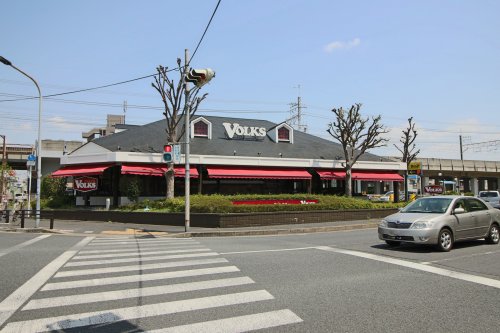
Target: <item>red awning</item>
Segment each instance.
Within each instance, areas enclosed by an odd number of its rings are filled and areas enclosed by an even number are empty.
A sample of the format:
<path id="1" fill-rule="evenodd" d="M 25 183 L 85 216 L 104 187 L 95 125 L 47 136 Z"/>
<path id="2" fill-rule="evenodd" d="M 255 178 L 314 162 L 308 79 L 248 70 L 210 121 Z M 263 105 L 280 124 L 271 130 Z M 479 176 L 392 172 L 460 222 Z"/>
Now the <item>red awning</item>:
<path id="1" fill-rule="evenodd" d="M 95 175 L 99 175 L 103 173 L 105 169 L 106 169 L 114 165 L 112 164 L 92 164 L 90 165 L 78 165 L 66 166 L 56 171 L 51 174 L 52 177 L 65 177 L 74 176 Z"/>
<path id="2" fill-rule="evenodd" d="M 259 168 L 245 167 L 214 166 L 213 166 L 207 167 L 209 177 L 213 178 L 236 179 L 299 179 L 297 180 L 306 179 L 311 179 L 312 176 L 305 170 L 281 168 L 269 168 L 263 167 Z"/>
<path id="3" fill-rule="evenodd" d="M 128 174 L 148 176 L 163 176 L 166 170 L 167 170 L 166 166 L 152 165 L 121 165 L 121 174 Z M 185 167 L 174 166 L 175 177 L 185 177 Z M 190 178 L 198 178 L 199 176 L 196 168 L 190 168 Z"/>
<path id="4" fill-rule="evenodd" d="M 357 170 L 352 172 L 352 180 L 371 181 L 396 181 L 400 182 L 405 180 L 402 176 L 395 172 L 383 171 L 361 171 Z M 340 179 L 345 179 L 345 171 L 335 170 L 320 170 L 316 169 L 315 171 L 319 174 L 320 178 L 325 180 Z"/>

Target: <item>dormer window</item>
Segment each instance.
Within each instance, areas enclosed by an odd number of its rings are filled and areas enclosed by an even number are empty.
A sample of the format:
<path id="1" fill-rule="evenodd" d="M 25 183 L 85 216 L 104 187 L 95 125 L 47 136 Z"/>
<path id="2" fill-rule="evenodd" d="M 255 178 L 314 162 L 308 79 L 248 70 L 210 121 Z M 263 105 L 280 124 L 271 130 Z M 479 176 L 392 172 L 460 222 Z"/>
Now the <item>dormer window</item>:
<path id="1" fill-rule="evenodd" d="M 199 137 L 211 139 L 211 124 L 209 121 L 202 117 L 200 117 L 191 122 L 191 137 Z"/>
<path id="2" fill-rule="evenodd" d="M 289 142 L 290 140 L 290 132 L 287 128 L 283 127 L 282 127 L 278 129 L 278 139 L 279 143 L 281 141 Z"/>
<path id="3" fill-rule="evenodd" d="M 208 125 L 205 123 L 200 121 L 195 124 L 194 125 L 194 136 L 197 137 L 208 137 Z"/>
<path id="4" fill-rule="evenodd" d="M 278 143 L 281 142 L 289 143 L 293 144 L 294 142 L 293 128 L 287 124 L 286 123 L 282 123 L 275 128 L 273 137 L 274 141 Z"/>

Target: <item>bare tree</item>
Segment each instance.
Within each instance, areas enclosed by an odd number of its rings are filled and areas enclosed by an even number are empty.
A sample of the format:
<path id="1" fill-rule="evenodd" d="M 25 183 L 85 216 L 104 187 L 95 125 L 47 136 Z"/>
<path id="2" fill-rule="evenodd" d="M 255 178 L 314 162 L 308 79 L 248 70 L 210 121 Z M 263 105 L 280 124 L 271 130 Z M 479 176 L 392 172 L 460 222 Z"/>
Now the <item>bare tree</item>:
<path id="1" fill-rule="evenodd" d="M 407 163 L 407 166 L 413 161 L 420 152 L 420 149 L 416 150 L 416 146 L 414 142 L 415 142 L 417 135 L 417 131 L 415 128 L 415 123 L 413 123 L 413 117 L 408 118 L 408 127 L 402 131 L 402 135 L 400 141 L 403 147 L 398 147 L 395 143 L 394 145 L 402 155 L 401 161 Z"/>
<path id="2" fill-rule="evenodd" d="M 398 147 L 395 143 L 394 145 L 402 155 L 401 160 L 402 162 L 406 163 L 407 169 L 412 161 L 413 161 L 420 152 L 420 149 L 416 149 L 415 141 L 417 136 L 417 131 L 415 128 L 415 124 L 413 121 L 413 117 L 408 118 L 408 127 L 402 131 L 402 135 L 400 139 L 400 143 L 402 144 L 402 147 Z M 405 174 L 404 184 L 405 200 L 408 201 L 408 191 L 407 170 Z"/>
<path id="3" fill-rule="evenodd" d="M 373 148 L 385 146 L 388 140 L 380 136 L 389 132 L 380 122 L 382 116 L 372 117 L 371 119 L 362 117 L 359 111 L 362 105 L 358 103 L 351 106 L 348 111 L 341 108 L 331 110 L 336 116 L 335 121 L 329 124 L 328 133 L 342 145 L 345 159 L 345 169 L 346 173 L 345 182 L 345 194 L 352 197 L 352 168 L 361 156 L 368 150 Z"/>
<path id="4" fill-rule="evenodd" d="M 197 97 L 200 90 L 197 86 L 188 90 L 190 92 L 186 94 L 186 83 L 185 79 L 188 69 L 186 65 L 182 66 L 181 58 L 177 58 L 177 68 L 174 70 L 179 73 L 179 78 L 177 82 L 169 78 L 168 74 L 173 71 L 168 69 L 168 67 L 158 66 L 155 81 L 151 84 L 158 92 L 161 96 L 164 107 L 163 115 L 166 117 L 166 139 L 165 144 L 173 144 L 178 143 L 185 133 L 185 126 L 182 126 L 182 122 L 185 118 L 186 112 L 190 111 L 190 117 L 194 116 L 201 102 L 206 98 L 207 94 Z M 165 174 L 166 182 L 166 198 L 174 198 L 174 168 L 172 163 L 168 163 Z"/>

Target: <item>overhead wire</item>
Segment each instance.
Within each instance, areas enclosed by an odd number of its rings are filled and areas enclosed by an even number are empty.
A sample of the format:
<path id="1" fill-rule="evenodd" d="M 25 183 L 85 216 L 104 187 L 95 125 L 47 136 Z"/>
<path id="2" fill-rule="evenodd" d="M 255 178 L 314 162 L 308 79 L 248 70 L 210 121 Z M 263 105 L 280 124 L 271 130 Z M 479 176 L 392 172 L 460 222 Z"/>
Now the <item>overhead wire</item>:
<path id="1" fill-rule="evenodd" d="M 118 82 L 99 86 L 95 87 L 80 89 L 61 93 L 46 95 L 42 97 L 44 98 L 53 97 L 84 92 L 106 88 L 110 87 L 124 84 L 157 76 L 159 74 L 151 74 L 136 78 Z M 211 23 L 215 15 L 220 4 L 221 0 L 218 0 L 217 4 L 203 33 L 192 55 L 189 63 L 184 66 L 189 66 L 189 64 L 193 59 L 206 34 Z M 4 100 L 0 100 L 0 102 L 7 102 L 25 100 L 33 99 L 37 99 L 38 97 L 33 96 L 31 97 L 27 97 L 16 99 Z M 178 68 L 174 68 L 166 71 L 167 73 L 172 71 L 176 71 Z"/>

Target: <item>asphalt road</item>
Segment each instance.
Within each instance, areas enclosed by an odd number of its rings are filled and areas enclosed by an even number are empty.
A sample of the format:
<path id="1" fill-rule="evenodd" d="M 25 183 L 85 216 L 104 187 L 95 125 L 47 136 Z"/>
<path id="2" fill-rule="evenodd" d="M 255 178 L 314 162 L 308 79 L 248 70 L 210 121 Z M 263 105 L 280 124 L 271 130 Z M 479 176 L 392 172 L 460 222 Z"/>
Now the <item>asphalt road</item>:
<path id="1" fill-rule="evenodd" d="M 178 239 L 170 238 L 94 237 L 7 233 L 0 233 L 0 332 L 39 332 L 47 331 L 70 332 L 142 332 L 222 332 L 259 330 L 267 332 L 497 332 L 500 312 L 500 247 L 479 241 L 457 244 L 450 253 L 435 252 L 429 247 L 406 246 L 390 249 L 378 240 L 375 229 L 298 235 Z"/>

